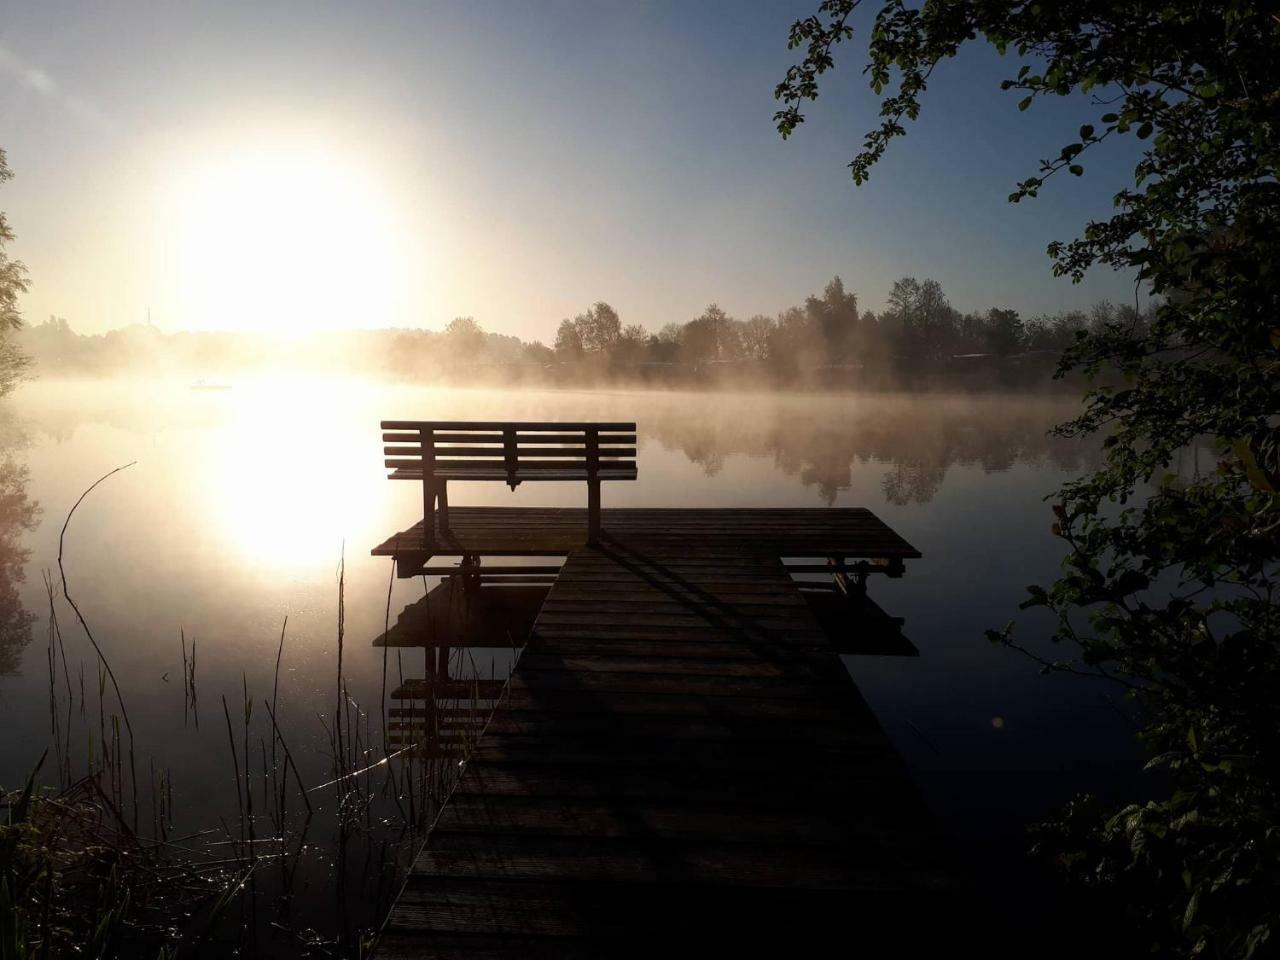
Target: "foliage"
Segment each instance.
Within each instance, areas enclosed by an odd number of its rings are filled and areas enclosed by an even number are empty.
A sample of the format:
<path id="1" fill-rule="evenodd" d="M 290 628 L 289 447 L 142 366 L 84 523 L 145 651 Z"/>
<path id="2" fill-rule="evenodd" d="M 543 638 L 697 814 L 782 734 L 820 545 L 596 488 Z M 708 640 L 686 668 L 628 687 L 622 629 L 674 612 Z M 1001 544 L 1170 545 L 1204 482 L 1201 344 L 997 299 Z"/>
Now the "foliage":
<path id="1" fill-rule="evenodd" d="M 617 312 L 607 303 L 600 301 L 583 313 L 570 320 L 563 320 L 557 333 L 556 344 L 557 353 L 573 357 L 592 355 L 598 357 L 607 356 L 616 346 L 622 335 L 622 325 Z"/>
<path id="2" fill-rule="evenodd" d="M 444 334 L 448 349 L 453 355 L 461 357 L 472 357 L 482 349 L 485 336 L 484 332 L 478 323 L 470 316 L 454 318 L 446 327 Z"/>
<path id="3" fill-rule="evenodd" d="M 26 270 L 22 262 L 9 258 L 4 247 L 16 237 L 4 213 L 0 210 L 0 396 L 9 393 L 23 377 L 30 360 L 15 346 L 11 334 L 22 326 L 21 314 L 18 309 L 18 298 L 28 287 Z M 0 184 L 12 180 L 13 174 L 8 166 L 5 152 L 0 148 Z"/>
<path id="4" fill-rule="evenodd" d="M 163 958 L 177 956 L 172 918 L 185 917 L 220 884 L 222 873 L 197 875 L 188 865 L 165 860 L 158 845 L 148 847 L 131 829 L 93 776 L 86 778 L 59 793 L 37 787 L 37 775 L 45 759 L 43 755 L 20 791 L 0 791 L 0 960 L 26 960 L 38 957 L 87 957 L 96 960 L 143 956 Z"/>
<path id="5" fill-rule="evenodd" d="M 1055 857 L 1073 876 L 1120 893 L 1156 951 L 1165 956 L 1249 957 L 1275 954 L 1280 930 L 1280 819 L 1278 815 L 1280 635 L 1273 584 L 1280 552 L 1280 443 L 1275 432 L 1280 414 L 1280 184 L 1276 180 L 1280 107 L 1280 18 L 1271 5 L 1253 0 L 1084 0 L 1069 4 L 927 0 L 918 8 L 885 0 L 871 23 L 866 73 L 880 101 L 880 120 L 850 164 L 854 182 L 863 183 L 888 146 L 920 112 L 922 96 L 937 65 L 978 37 L 1025 62 L 1001 86 L 1022 92 L 1021 111 L 1042 97 L 1088 95 L 1096 117 L 1009 195 L 1012 202 L 1032 198 L 1058 173 L 1083 176 L 1087 153 L 1103 141 L 1132 135 L 1143 144 L 1131 185 L 1116 193 L 1111 217 L 1088 223 L 1078 239 L 1048 246 L 1055 274 L 1078 279 L 1095 264 L 1127 271 L 1161 300 L 1152 315 L 1081 318 L 1059 372 L 1082 371 L 1093 379 L 1082 416 L 1058 429 L 1067 435 L 1106 433 L 1104 466 L 1060 491 L 1055 530 L 1068 547 L 1062 578 L 1050 588 L 1032 587 L 1029 604 L 1046 606 L 1059 618 L 1053 639 L 1073 652 L 1045 668 L 1098 673 L 1124 685 L 1144 707 L 1143 739 L 1152 751 L 1154 800 L 1117 809 L 1084 797 L 1039 833 L 1039 849 Z M 789 41 L 805 53 L 777 87 L 779 132 L 795 131 L 839 45 L 850 40 L 857 0 L 824 0 L 815 15 L 794 23 Z M 1204 436 L 1216 442 L 1222 461 L 1210 475 L 1179 479 L 1168 471 L 1177 452 Z M 992 638 L 1016 647 L 1009 627 Z"/>

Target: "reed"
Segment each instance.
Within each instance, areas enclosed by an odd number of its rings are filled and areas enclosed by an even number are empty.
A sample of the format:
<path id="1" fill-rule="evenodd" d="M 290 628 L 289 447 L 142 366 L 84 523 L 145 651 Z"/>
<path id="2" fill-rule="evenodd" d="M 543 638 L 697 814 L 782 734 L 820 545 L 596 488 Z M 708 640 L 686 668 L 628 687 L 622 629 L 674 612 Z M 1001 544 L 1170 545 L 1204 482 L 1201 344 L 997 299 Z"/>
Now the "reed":
<path id="1" fill-rule="evenodd" d="M 212 892 L 224 888 L 227 874 L 224 862 L 167 839 L 144 839 L 132 829 L 125 814 L 95 776 L 87 776 L 64 788 L 47 791 L 36 784 L 48 750 L 35 765 L 22 790 L 0 794 L 0 944 L 0 954 L 7 959 L 70 956 L 176 956 L 171 919 L 190 913 Z M 167 795 L 164 773 L 157 777 L 159 797 Z"/>
<path id="2" fill-rule="evenodd" d="M 283 654 L 285 639 L 288 623 L 288 616 L 286 615 L 283 620 L 273 674 L 271 709 L 273 717 L 278 705 L 279 677 Z M 271 751 L 271 759 L 272 771 L 276 769 L 277 760 L 276 751 L 276 736 L 273 732 Z"/>
<path id="3" fill-rule="evenodd" d="M 98 657 L 99 663 L 110 679 L 129 735 L 129 755 L 134 801 L 134 820 L 136 829 L 138 813 L 136 802 L 137 786 L 133 730 L 118 682 L 108 660 L 93 634 L 85 618 L 71 596 L 63 562 L 65 537 L 75 512 L 88 495 L 99 485 L 117 473 L 134 465 L 135 461 L 116 468 L 103 475 L 83 492 L 69 511 L 59 535 L 57 561 L 64 598 L 75 614 L 85 634 Z"/>
<path id="4" fill-rule="evenodd" d="M 332 756 L 333 780 L 309 788 L 281 716 L 281 676 L 289 619 L 283 618 L 269 694 L 258 711 L 243 671 L 239 723 L 230 716 L 230 696 L 221 694 L 237 821 L 213 816 L 223 826 L 176 835 L 175 824 L 182 817 L 171 770 L 156 757 L 145 759 L 146 785 L 137 779 L 133 732 L 120 687 L 88 620 L 72 606 L 95 655 L 98 682 L 96 718 L 85 694 L 84 663 L 79 664 L 79 711 L 88 770 L 79 780 L 73 779 L 75 685 L 57 615 L 58 602 L 73 603 L 62 566 L 62 597 L 57 598 L 52 573 L 45 574 L 50 613 L 46 653 L 52 766 L 57 763 L 57 790 L 38 793 L 28 805 L 38 808 L 42 829 L 61 838 L 56 847 L 26 844 L 27 856 L 46 863 L 42 877 L 62 877 L 47 865 L 83 861 L 73 881 L 47 880 L 43 890 L 24 883 L 12 913 L 23 925 L 16 936 L 25 944 L 53 943 L 51 929 L 74 913 L 83 943 L 99 942 L 79 921 L 92 917 L 101 928 L 103 955 L 139 955 L 182 956 L 195 948 L 276 954 L 263 938 L 286 932 L 290 943 L 315 955 L 357 957 L 369 941 L 369 929 L 396 888 L 392 875 L 406 866 L 478 739 L 479 724 L 464 723 L 458 743 L 439 744 L 439 718 L 433 704 L 410 703 L 406 741 L 393 750 L 387 734 L 387 678 L 392 670 L 405 683 L 405 652 L 398 649 L 393 666 L 384 647 L 379 707 L 382 729 L 374 729 L 374 711 L 357 698 L 345 673 L 345 557 L 337 569 L 337 660 L 334 715 L 318 718 Z M 304 869 L 326 860 L 332 864 L 330 924 L 324 939 L 292 931 L 293 901 Z M 454 649 L 423 668 L 469 683 L 471 696 L 444 700 L 440 705 L 455 708 L 466 702 L 475 715 L 480 671 L 471 654 Z M 184 727 L 199 729 L 196 640 L 180 629 Z M 387 591 L 384 627 L 389 628 L 394 566 Z M 314 804 L 311 793 L 332 794 L 332 803 Z M 145 836 L 139 822 L 140 805 L 150 814 Z M 278 861 L 279 871 L 258 869 L 269 860 Z M 0 893 L 14 902 L 13 883 Z M 91 857 L 99 868 L 89 886 Z"/>
<path id="5" fill-rule="evenodd" d="M 342 738 L 342 724 L 344 693 L 343 672 L 345 617 L 345 544 L 344 542 L 338 569 L 337 658 L 337 701 L 333 719 L 335 778 L 340 778 L 343 774 L 344 748 Z"/>
<path id="6" fill-rule="evenodd" d="M 240 834 L 240 844 L 234 847 L 238 860 L 240 855 L 240 847 L 244 844 L 245 838 L 244 824 L 245 820 L 244 802 L 240 784 L 239 762 L 229 709 L 225 695 L 221 696 L 229 745 L 235 776 L 236 804 L 239 816 Z"/>

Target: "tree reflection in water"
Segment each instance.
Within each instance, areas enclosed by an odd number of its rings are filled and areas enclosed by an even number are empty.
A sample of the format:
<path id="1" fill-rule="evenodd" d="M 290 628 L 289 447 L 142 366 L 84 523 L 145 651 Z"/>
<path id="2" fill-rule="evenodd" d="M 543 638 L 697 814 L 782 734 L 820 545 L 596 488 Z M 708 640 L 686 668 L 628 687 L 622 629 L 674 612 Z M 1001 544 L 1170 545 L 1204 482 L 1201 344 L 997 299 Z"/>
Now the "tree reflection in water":
<path id="1" fill-rule="evenodd" d="M 0 676 L 18 673 L 21 664 L 23 652 L 32 639 L 32 624 L 35 617 L 23 607 L 18 588 L 25 580 L 25 568 L 30 552 L 23 544 L 23 535 L 36 527 L 39 520 L 39 506 L 26 495 L 29 477 L 26 465 L 16 458 L 24 444 L 22 436 L 12 422 L 0 423 Z"/>
<path id="2" fill-rule="evenodd" d="M 776 397 L 745 412 L 741 399 L 726 401 L 711 394 L 702 404 L 697 419 L 683 411 L 651 411 L 644 428 L 668 449 L 678 449 L 712 476 L 723 469 L 727 455 L 770 456 L 782 471 L 815 488 L 823 502 L 833 504 L 841 490 L 851 487 L 855 466 L 864 463 L 888 465 L 881 482 L 886 500 L 897 505 L 928 502 L 937 494 L 951 466 L 976 466 L 989 473 L 1004 472 L 1019 464 L 1049 463 L 1061 471 L 1080 472 L 1098 460 L 1098 445 L 1052 436 L 1051 428 L 1073 416 L 1078 403 L 1073 398 L 1057 395 L 867 394 L 819 397 Z"/>

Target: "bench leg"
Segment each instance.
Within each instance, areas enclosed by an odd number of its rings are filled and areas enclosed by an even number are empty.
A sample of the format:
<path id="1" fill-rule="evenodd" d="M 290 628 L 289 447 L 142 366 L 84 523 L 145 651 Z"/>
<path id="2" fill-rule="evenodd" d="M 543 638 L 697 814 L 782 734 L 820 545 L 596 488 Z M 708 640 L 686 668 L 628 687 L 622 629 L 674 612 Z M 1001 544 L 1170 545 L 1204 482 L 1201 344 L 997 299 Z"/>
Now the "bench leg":
<path id="1" fill-rule="evenodd" d="M 600 512 L 600 480 L 589 480 L 588 485 L 588 545 L 597 545 L 601 529 Z"/>
<path id="2" fill-rule="evenodd" d="M 425 482 L 423 487 L 424 541 L 429 548 L 435 545 L 436 515 L 437 503 L 439 508 L 439 528 L 442 533 L 449 533 L 449 525 L 447 489 L 447 480 L 438 480 L 433 482 Z"/>
<path id="3" fill-rule="evenodd" d="M 442 532 L 449 533 L 449 521 L 447 487 L 447 480 L 439 480 L 438 485 L 437 494 L 440 513 L 440 527 Z"/>
<path id="4" fill-rule="evenodd" d="M 423 538 L 424 546 L 429 550 L 435 547 L 435 507 L 436 491 L 434 482 L 424 480 L 423 485 Z"/>

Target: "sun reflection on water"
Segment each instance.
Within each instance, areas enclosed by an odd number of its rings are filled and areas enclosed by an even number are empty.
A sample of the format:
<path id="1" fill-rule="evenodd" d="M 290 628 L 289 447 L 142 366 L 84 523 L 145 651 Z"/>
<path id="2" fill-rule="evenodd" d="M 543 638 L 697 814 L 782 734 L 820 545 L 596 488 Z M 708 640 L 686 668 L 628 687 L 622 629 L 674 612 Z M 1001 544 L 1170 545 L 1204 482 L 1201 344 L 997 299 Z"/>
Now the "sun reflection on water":
<path id="1" fill-rule="evenodd" d="M 284 383 L 261 383 L 237 389 L 228 405 L 227 418 L 215 434 L 203 496 L 210 512 L 209 527 L 243 561 L 279 574 L 310 574 L 318 567 L 332 567 L 345 541 L 363 550 L 378 539 L 380 518 L 384 515 L 386 487 L 375 431 L 342 405 L 336 391 L 322 381 Z"/>

